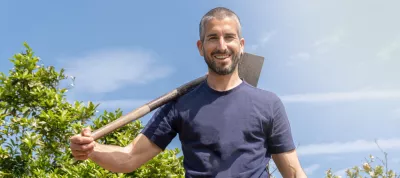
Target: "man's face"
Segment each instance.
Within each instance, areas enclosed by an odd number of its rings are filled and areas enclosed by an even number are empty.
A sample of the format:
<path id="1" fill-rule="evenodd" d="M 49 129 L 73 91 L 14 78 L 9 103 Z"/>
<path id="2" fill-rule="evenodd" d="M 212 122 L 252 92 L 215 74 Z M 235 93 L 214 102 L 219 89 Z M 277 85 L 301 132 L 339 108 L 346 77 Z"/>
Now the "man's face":
<path id="1" fill-rule="evenodd" d="M 215 19 L 210 20 L 206 25 L 205 30 L 204 42 L 198 41 L 197 45 L 200 52 L 201 56 L 203 56 L 209 68 L 215 73 L 219 75 L 224 75 L 231 74 L 236 68 L 241 56 L 243 50 L 244 44 L 244 39 L 239 39 L 238 30 L 238 25 L 236 20 L 228 17 L 221 20 Z"/>

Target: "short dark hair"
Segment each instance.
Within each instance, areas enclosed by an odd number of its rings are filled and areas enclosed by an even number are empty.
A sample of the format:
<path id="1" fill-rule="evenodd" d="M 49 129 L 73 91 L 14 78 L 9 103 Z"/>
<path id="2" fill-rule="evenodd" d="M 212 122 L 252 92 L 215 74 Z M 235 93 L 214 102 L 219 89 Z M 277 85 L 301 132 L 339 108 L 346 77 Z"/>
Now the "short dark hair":
<path id="1" fill-rule="evenodd" d="M 202 18 L 199 25 L 199 30 L 200 40 L 203 41 L 205 37 L 204 38 L 205 33 L 204 30 L 206 25 L 208 21 L 214 18 L 221 19 L 228 17 L 233 18 L 237 21 L 238 25 L 237 29 L 238 29 L 237 33 L 238 33 L 239 38 L 241 38 L 241 25 L 240 20 L 236 13 L 229 9 L 224 7 L 216 7 L 207 12 Z"/>

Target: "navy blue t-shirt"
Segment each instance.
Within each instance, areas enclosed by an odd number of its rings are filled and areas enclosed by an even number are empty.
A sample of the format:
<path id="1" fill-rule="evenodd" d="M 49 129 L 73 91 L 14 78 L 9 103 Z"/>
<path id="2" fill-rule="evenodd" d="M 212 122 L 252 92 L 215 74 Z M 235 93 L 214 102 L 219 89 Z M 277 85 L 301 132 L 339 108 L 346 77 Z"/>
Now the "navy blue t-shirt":
<path id="1" fill-rule="evenodd" d="M 167 103 L 158 109 L 143 130 L 142 133 L 157 145 L 164 150 L 178 133 L 182 146 L 184 158 L 185 177 L 251 178 L 268 177 L 266 167 L 272 154 L 286 152 L 295 149 L 290 126 L 283 104 L 276 94 L 254 87 L 243 81 L 240 85 L 228 91 L 221 92 L 211 89 L 205 81 L 185 95 L 174 101 Z"/>

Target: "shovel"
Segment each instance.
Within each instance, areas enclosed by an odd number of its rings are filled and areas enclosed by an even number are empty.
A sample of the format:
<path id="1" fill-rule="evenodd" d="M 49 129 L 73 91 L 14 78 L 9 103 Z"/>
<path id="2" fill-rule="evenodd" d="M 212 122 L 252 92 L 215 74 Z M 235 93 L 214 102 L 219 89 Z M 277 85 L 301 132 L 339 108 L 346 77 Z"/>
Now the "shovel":
<path id="1" fill-rule="evenodd" d="M 156 109 L 161 106 L 171 101 L 176 99 L 181 96 L 184 95 L 192 89 L 197 86 L 206 79 L 207 75 L 205 75 L 182 85 L 179 87 L 151 101 L 134 110 L 123 116 L 94 131 L 91 135 L 95 141 L 96 140 L 99 139 L 131 122 L 136 120 L 142 117 Z M 244 53 L 241 60 L 239 64 L 239 77 L 251 85 L 257 87 L 258 82 L 263 64 L 264 60 L 263 57 L 248 53 Z"/>

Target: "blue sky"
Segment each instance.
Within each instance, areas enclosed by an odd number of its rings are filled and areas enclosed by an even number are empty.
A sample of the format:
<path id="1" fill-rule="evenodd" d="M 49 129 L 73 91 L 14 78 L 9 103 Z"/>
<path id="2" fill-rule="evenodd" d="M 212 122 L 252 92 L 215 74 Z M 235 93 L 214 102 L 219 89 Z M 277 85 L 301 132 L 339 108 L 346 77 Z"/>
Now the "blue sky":
<path id="1" fill-rule="evenodd" d="M 59 68 L 65 68 L 67 74 L 76 77 L 75 87 L 68 94 L 68 100 L 101 102 L 100 110 L 106 109 L 110 111 L 119 108 L 127 112 L 159 96 L 184 83 L 202 75 L 206 72 L 206 66 L 196 47 L 198 36 L 198 24 L 202 15 L 210 9 L 217 6 L 224 6 L 236 11 L 242 20 L 243 34 L 246 41 L 245 51 L 266 57 L 258 87 L 274 92 L 280 96 L 285 104 L 291 123 L 301 162 L 310 177 L 321 177 L 328 168 L 342 175 L 344 169 L 363 163 L 364 158 L 371 154 L 379 157 L 383 156 L 373 141 L 378 138 L 378 143 L 389 155 L 389 167 L 400 169 L 400 82 L 398 82 L 400 61 L 400 24 L 396 23 L 400 14 L 397 9 L 400 5 L 399 1 L 350 1 L 341 0 L 333 2 L 311 0 L 286 2 L 268 1 L 148 1 L 139 3 L 131 1 L 71 1 L 65 2 L 33 1 L 1 1 L 0 9 L 0 71 L 7 72 L 12 66 L 8 60 L 13 54 L 22 51 L 22 42 L 27 41 L 45 65 L 53 65 Z M 180 146 L 176 139 L 169 148 Z M 145 124 L 151 115 L 147 115 L 141 119 Z"/>

